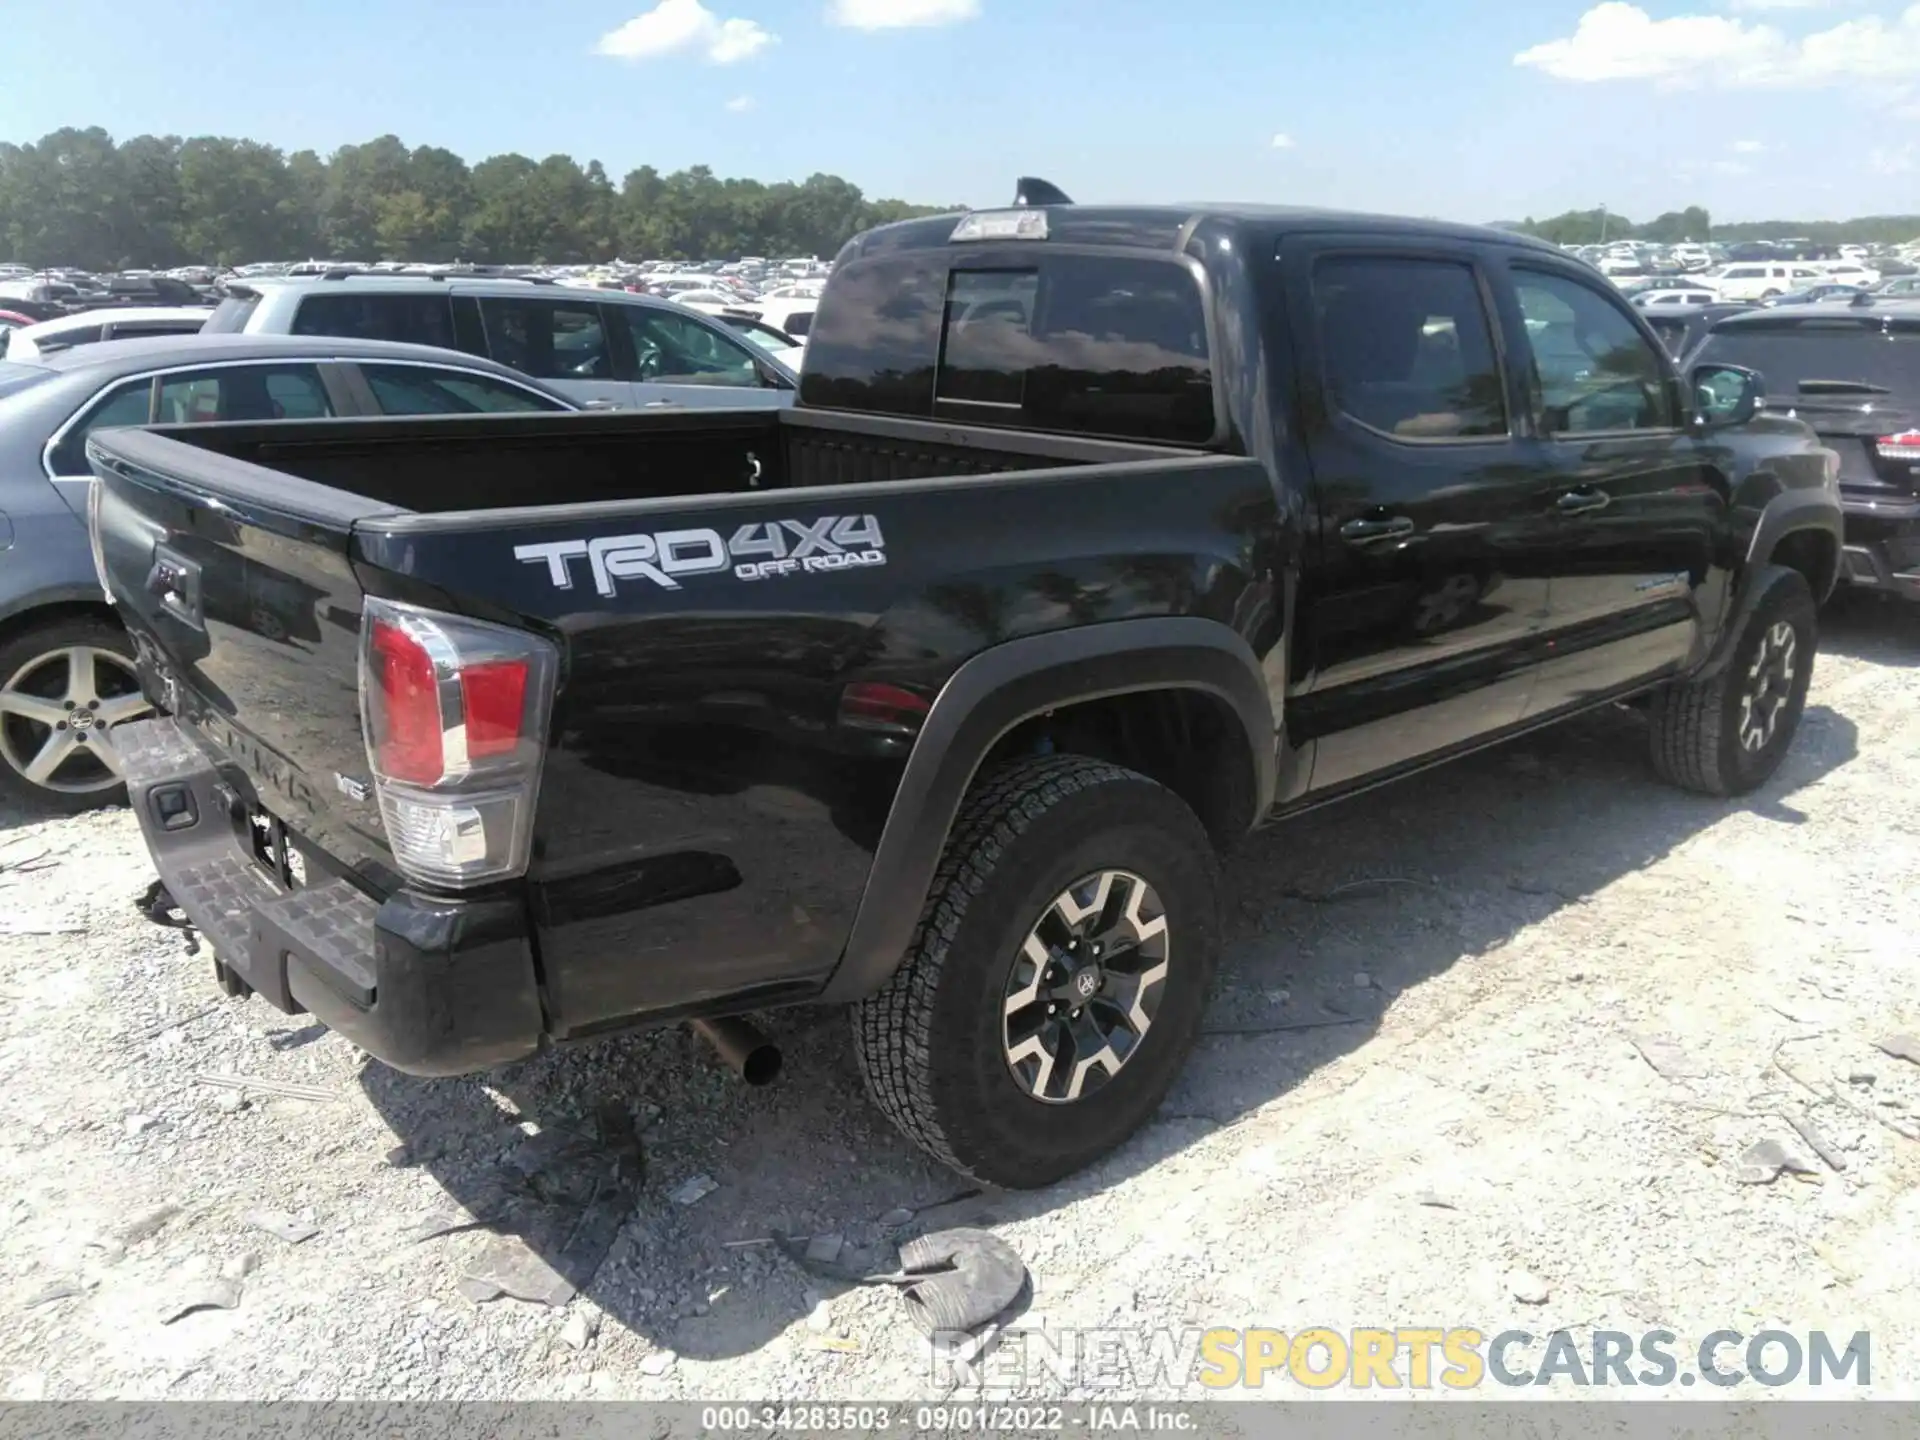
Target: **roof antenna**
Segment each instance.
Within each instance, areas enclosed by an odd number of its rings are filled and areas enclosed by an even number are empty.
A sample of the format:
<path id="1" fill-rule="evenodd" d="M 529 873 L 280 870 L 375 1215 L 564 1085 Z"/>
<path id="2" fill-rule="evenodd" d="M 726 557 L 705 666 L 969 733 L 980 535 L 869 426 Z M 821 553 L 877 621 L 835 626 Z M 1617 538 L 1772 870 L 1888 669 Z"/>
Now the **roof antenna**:
<path id="1" fill-rule="evenodd" d="M 1019 177 L 1016 186 L 1015 206 L 1036 206 L 1069 205 L 1073 203 L 1067 195 L 1052 183 L 1038 177 Z"/>

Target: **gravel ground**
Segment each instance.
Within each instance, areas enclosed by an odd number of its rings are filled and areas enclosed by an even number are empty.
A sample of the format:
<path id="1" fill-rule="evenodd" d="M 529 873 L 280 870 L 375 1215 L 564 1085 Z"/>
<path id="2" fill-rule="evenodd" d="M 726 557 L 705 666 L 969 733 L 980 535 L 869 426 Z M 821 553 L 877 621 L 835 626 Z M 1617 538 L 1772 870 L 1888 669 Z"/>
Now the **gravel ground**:
<path id="1" fill-rule="evenodd" d="M 1667 791 L 1647 773 L 1640 717 L 1608 712 L 1256 835 L 1230 862 L 1231 922 L 1208 1036 L 1155 1124 L 1104 1166 L 1044 1194 L 971 1196 L 874 1117 L 859 1088 L 839 1014 L 796 1010 L 767 1017 L 788 1069 L 771 1090 L 747 1091 L 676 1029 L 574 1048 L 480 1080 L 422 1081 L 393 1074 L 321 1028 L 215 992 L 206 959 L 131 909 L 151 875 L 135 825 L 123 810 L 59 820 L 0 814 L 0 1393 L 17 1398 L 920 1398 L 948 1393 L 891 1293 L 811 1277 L 763 1237 L 833 1234 L 870 1259 L 903 1234 L 952 1223 L 989 1224 L 1020 1251 L 1035 1279 L 1023 1327 L 1472 1325 L 1499 1330 L 1872 1330 L 1874 1394 L 1920 1395 L 1920 1296 L 1899 1257 L 1920 1251 L 1920 1125 L 1920 1069 L 1871 1043 L 1920 1024 L 1912 967 L 1920 872 L 1920 621 L 1908 610 L 1855 602 L 1833 612 L 1805 726 L 1781 776 L 1748 803 L 1716 803 Z M 476 1299 L 469 1271 L 503 1252 L 484 1223 L 419 1240 L 415 1230 L 486 1219 L 505 1196 L 545 1217 L 540 1248 L 580 1289 L 566 1305 Z M 1741 1184 L 1742 1154 L 1771 1139 L 1814 1173 Z M 1798 1103 L 1845 1170 L 1830 1169 L 1780 1117 Z M 311 1099 L 204 1084 L 207 1073 L 315 1087 Z M 630 1121 L 644 1146 L 644 1180 L 616 1142 Z M 238 1301 L 166 1321 L 189 1300 Z"/>

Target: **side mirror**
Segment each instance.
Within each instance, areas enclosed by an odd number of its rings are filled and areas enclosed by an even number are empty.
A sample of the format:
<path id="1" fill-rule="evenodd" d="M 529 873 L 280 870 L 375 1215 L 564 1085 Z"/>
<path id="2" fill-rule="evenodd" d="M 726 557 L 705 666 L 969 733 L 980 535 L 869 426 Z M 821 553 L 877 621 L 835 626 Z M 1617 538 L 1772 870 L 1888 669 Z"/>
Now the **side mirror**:
<path id="1" fill-rule="evenodd" d="M 1753 419 L 1764 402 L 1766 388 L 1764 378 L 1757 372 L 1744 367 L 1728 365 L 1702 365 L 1693 368 L 1690 379 L 1698 418 L 1703 426 L 1716 428 L 1743 424 Z"/>

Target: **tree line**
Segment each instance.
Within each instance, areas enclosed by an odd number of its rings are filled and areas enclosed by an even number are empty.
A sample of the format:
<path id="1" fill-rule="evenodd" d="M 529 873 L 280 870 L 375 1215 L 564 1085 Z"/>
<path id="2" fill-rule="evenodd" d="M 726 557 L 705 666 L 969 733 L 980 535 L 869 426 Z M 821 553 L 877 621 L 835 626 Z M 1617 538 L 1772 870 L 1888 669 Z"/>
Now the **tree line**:
<path id="1" fill-rule="evenodd" d="M 1544 220 L 1528 219 L 1504 227 L 1560 244 L 1593 244 L 1623 240 L 1642 240 L 1659 244 L 1787 238 L 1803 238 L 1818 244 L 1900 244 L 1920 238 L 1920 215 L 1871 216 L 1842 221 L 1803 221 L 1781 220 L 1714 224 L 1709 211 L 1694 205 L 1683 210 L 1666 212 L 1641 225 L 1601 208 L 1570 212 Z"/>
<path id="2" fill-rule="evenodd" d="M 321 155 L 226 137 L 137 136 L 120 143 L 99 127 L 58 130 L 29 145 L 0 144 L 0 261 L 101 270 L 310 259 L 571 263 L 647 258 L 690 259 L 834 254 L 849 236 L 873 225 L 948 208 L 869 198 L 841 177 L 818 173 L 799 183 L 718 178 L 705 165 L 664 175 L 650 165 L 634 169 L 616 185 L 598 159 L 581 165 L 570 156 L 495 155 L 472 165 L 444 147 L 406 145 L 393 134 Z"/>

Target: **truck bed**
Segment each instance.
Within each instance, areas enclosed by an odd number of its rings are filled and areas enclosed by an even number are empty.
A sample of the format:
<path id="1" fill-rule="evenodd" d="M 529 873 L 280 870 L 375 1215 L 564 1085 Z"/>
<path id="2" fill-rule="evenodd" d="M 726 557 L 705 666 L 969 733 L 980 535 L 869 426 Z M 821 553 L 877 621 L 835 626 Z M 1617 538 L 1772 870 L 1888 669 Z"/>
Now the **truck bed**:
<path id="1" fill-rule="evenodd" d="M 362 615 L 368 596 L 527 631 L 555 646 L 559 676 L 527 870 L 509 905 L 528 918 L 548 1033 L 578 1036 L 686 1005 L 718 1012 L 817 993 L 840 960 L 913 738 L 914 724 L 862 719 L 863 693 L 930 702 L 968 657 L 1012 639 L 1148 617 L 1199 617 L 1236 629 L 1282 621 L 1254 545 L 1278 523 L 1265 468 L 1242 457 L 888 419 L 782 411 L 355 420 L 105 431 L 92 438 L 98 558 L 139 653 L 143 684 L 259 824 L 283 822 L 292 848 L 375 903 L 409 904 L 370 785 L 360 703 Z M 255 987 L 341 1024 L 340 999 L 265 941 Z"/>
<path id="2" fill-rule="evenodd" d="M 668 498 L 1014 472 L 1056 467 L 1161 459 L 1189 453 L 1140 444 L 1010 433 L 913 420 L 781 410 L 777 411 L 612 412 L 591 414 L 336 420 L 157 427 L 152 432 L 245 465 L 263 467 L 356 496 L 378 508 L 434 513 Z M 237 480 L 244 472 L 220 467 Z"/>

